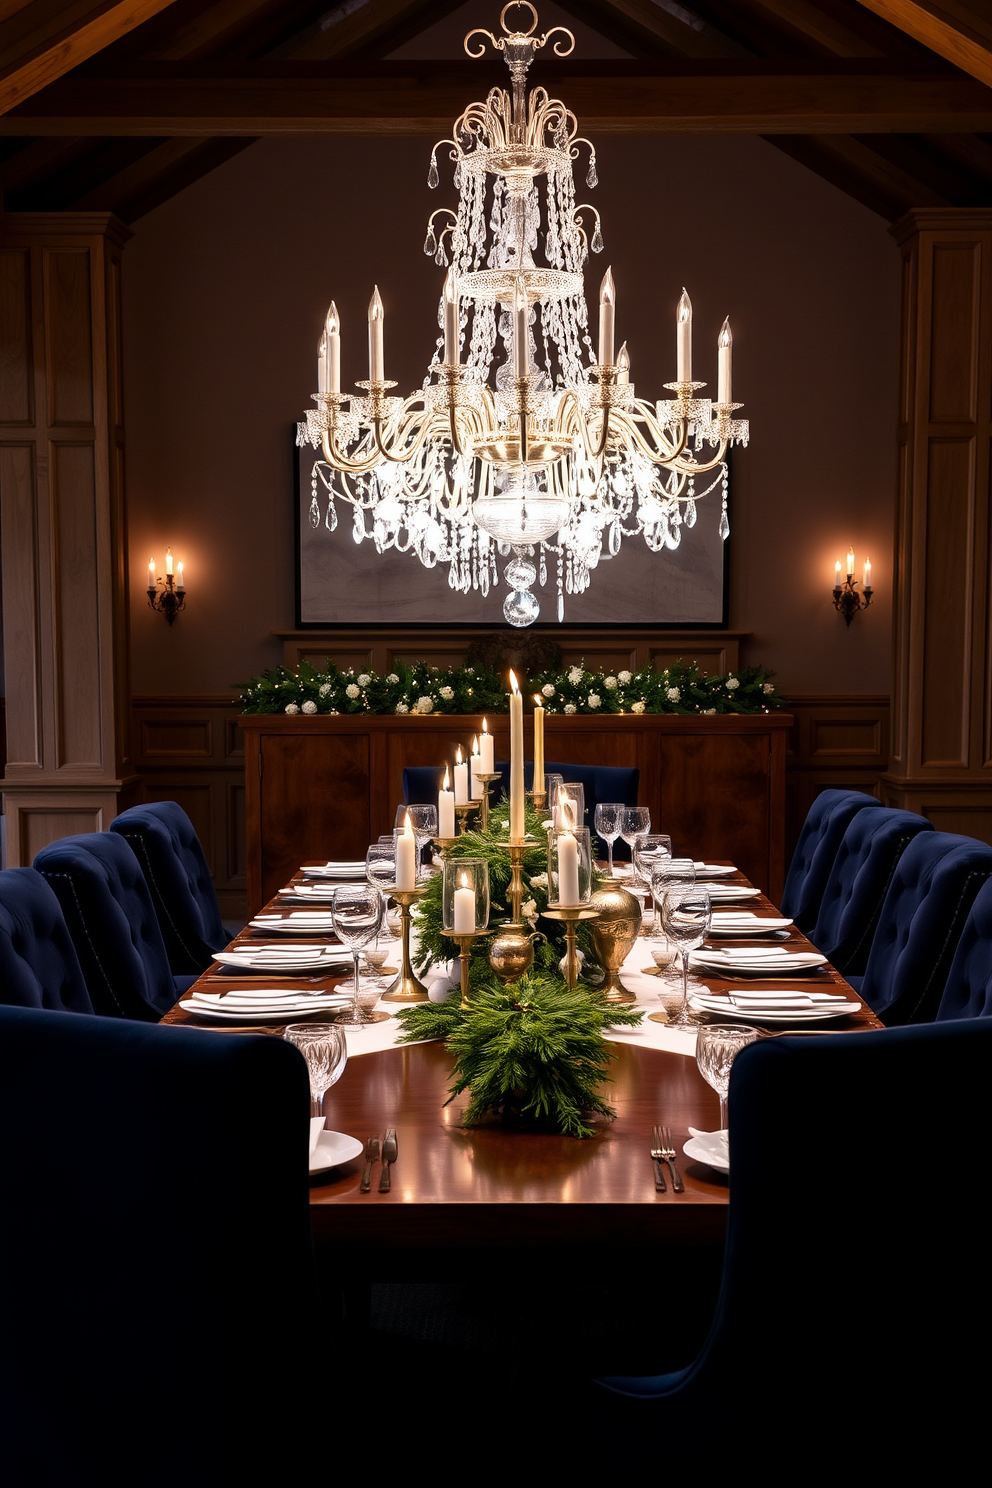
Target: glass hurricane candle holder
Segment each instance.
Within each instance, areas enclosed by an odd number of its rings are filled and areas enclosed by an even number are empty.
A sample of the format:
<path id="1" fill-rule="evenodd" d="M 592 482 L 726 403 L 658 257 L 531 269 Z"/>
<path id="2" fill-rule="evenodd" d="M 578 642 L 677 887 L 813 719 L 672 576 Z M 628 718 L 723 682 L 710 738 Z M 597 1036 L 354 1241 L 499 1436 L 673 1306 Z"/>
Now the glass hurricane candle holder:
<path id="1" fill-rule="evenodd" d="M 488 927 L 490 901 L 488 863 L 483 859 L 463 857 L 449 857 L 443 861 L 442 902 L 442 926 L 446 934 L 479 934 Z"/>
<path id="2" fill-rule="evenodd" d="M 548 907 L 571 907 L 587 904 L 592 892 L 592 862 L 590 832 L 588 828 L 578 827 L 571 830 L 561 830 L 553 827 L 548 834 Z"/>
<path id="3" fill-rule="evenodd" d="M 558 781 L 550 798 L 551 809 L 550 813 L 554 828 L 561 828 L 568 820 L 577 828 L 585 828 L 585 811 L 584 786 L 579 782 Z"/>

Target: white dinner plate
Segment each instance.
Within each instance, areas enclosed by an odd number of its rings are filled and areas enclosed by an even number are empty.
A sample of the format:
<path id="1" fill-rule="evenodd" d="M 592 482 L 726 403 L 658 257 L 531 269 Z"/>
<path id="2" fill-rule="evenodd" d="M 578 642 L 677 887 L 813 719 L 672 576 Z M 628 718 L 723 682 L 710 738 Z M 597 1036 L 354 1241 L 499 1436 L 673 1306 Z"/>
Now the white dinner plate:
<path id="1" fill-rule="evenodd" d="M 342 958 L 339 953 L 336 957 L 320 956 L 259 956 L 232 953 L 217 953 L 211 958 L 219 965 L 234 968 L 239 971 L 247 970 L 272 973 L 279 972 L 301 973 L 319 971 L 329 975 L 348 970 L 352 963 Z"/>
<path id="2" fill-rule="evenodd" d="M 339 1132 L 324 1130 L 319 1135 L 314 1150 L 310 1155 L 309 1170 L 311 1174 L 318 1173 L 352 1160 L 363 1153 L 363 1143 L 355 1138 Z"/>
<path id="3" fill-rule="evenodd" d="M 694 887 L 708 891 L 712 903 L 728 903 L 744 901 L 760 896 L 760 890 L 750 887 L 696 880 Z"/>
<path id="4" fill-rule="evenodd" d="M 295 1019 L 304 1019 L 312 1014 L 337 1009 L 346 1005 L 349 998 L 315 997 L 296 1003 L 273 1005 L 266 1009 L 233 1007 L 227 1010 L 208 1004 L 200 1004 L 197 999 L 191 998 L 180 1002 L 180 1007 L 205 1019 L 243 1023 L 255 1023 L 288 1022 Z"/>
<path id="5" fill-rule="evenodd" d="M 791 919 L 783 917 L 735 916 L 715 914 L 712 919 L 710 931 L 711 937 L 724 939 L 758 937 L 783 931 L 794 923 Z"/>
<path id="6" fill-rule="evenodd" d="M 717 1171 L 725 1174 L 729 1172 L 729 1155 L 727 1143 L 728 1134 L 724 1131 L 708 1133 L 689 1128 L 693 1135 L 683 1144 L 683 1153 L 692 1160 L 703 1162 Z"/>
<path id="7" fill-rule="evenodd" d="M 335 888 L 325 885 L 319 885 L 297 884 L 292 886 L 283 888 L 278 891 L 278 896 L 303 903 L 308 902 L 331 903 L 335 892 Z"/>
<path id="8" fill-rule="evenodd" d="M 312 919 L 308 917 L 306 921 L 288 919 L 279 921 L 261 920 L 253 920 L 249 922 L 249 929 L 287 935 L 334 934 L 333 922 L 329 916 L 314 916 Z"/>
<path id="9" fill-rule="evenodd" d="M 760 1025 L 789 1024 L 827 1021 L 849 1016 L 860 1011 L 861 1004 L 853 1001 L 831 1002 L 802 1007 L 758 1008 L 732 1004 L 727 999 L 704 996 L 700 994 L 691 994 L 689 998 L 689 1008 L 733 1021 L 741 1021 Z"/>
<path id="10" fill-rule="evenodd" d="M 735 865 L 727 865 L 713 864 L 696 861 L 693 866 L 697 874 L 709 878 L 716 878 L 732 876 L 738 871 Z"/>
<path id="11" fill-rule="evenodd" d="M 740 950 L 735 951 L 715 949 L 698 950 L 690 953 L 690 967 L 695 970 L 702 970 L 718 976 L 725 975 L 765 978 L 770 975 L 791 975 L 825 966 L 827 958 L 816 952 L 789 951 L 783 947 L 776 953 L 773 949 L 766 952 L 754 947 L 752 955 Z"/>

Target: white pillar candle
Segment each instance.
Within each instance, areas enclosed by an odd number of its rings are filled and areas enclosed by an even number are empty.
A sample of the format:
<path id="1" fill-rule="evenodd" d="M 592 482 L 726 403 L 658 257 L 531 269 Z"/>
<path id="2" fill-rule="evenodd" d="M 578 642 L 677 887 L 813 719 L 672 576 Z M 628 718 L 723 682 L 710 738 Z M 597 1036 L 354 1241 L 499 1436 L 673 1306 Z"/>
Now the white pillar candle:
<path id="1" fill-rule="evenodd" d="M 444 343 L 446 364 L 453 367 L 459 365 L 460 355 L 459 314 L 459 302 L 454 265 L 447 273 L 444 288 Z"/>
<path id="2" fill-rule="evenodd" d="M 729 404 L 732 400 L 732 348 L 733 340 L 730 325 L 728 316 L 724 322 L 718 340 L 718 403 Z"/>
<path id="3" fill-rule="evenodd" d="M 454 768 L 454 805 L 465 805 L 469 803 L 468 786 L 468 764 L 463 762 L 461 747 L 456 748 L 456 760 Z"/>
<path id="4" fill-rule="evenodd" d="M 510 708 L 510 843 L 523 843 L 525 836 L 524 751 L 522 697 L 514 674 L 511 669 L 509 676 L 512 690 L 509 697 Z"/>
<path id="5" fill-rule="evenodd" d="M 608 268 L 601 283 L 599 302 L 599 364 L 612 367 L 614 361 L 615 287 L 611 268 Z"/>
<path id="6" fill-rule="evenodd" d="M 543 793 L 545 788 L 544 738 L 545 710 L 540 695 L 534 695 L 534 755 L 533 788 L 535 792 Z"/>
<path id="7" fill-rule="evenodd" d="M 470 758 L 470 780 L 471 800 L 476 801 L 481 800 L 484 794 L 483 787 L 477 778 L 482 769 L 482 759 L 479 747 L 478 736 L 473 736 L 472 754 Z"/>
<path id="8" fill-rule="evenodd" d="M 482 764 L 482 774 L 494 774 L 494 738 L 488 731 L 487 719 L 483 718 L 483 731 L 479 741 Z"/>
<path id="9" fill-rule="evenodd" d="M 400 890 L 413 890 L 416 885 L 416 840 L 408 812 L 404 819 L 404 826 L 396 841 L 396 888 Z"/>
<path id="10" fill-rule="evenodd" d="M 382 301 L 376 285 L 369 305 L 368 314 L 369 342 L 369 380 L 375 382 L 384 381 L 384 350 L 383 345 L 384 311 Z"/>
<path id="11" fill-rule="evenodd" d="M 579 906 L 579 857 L 577 840 L 571 831 L 563 831 L 557 839 L 557 848 L 559 883 L 559 904 L 568 907 Z"/>
<path id="12" fill-rule="evenodd" d="M 691 347 L 692 327 L 692 306 L 685 287 L 678 304 L 677 317 L 677 381 L 688 382 L 692 380 L 692 351 Z"/>
<path id="13" fill-rule="evenodd" d="M 461 877 L 461 886 L 454 891 L 453 902 L 454 934 L 473 934 L 476 929 L 475 911 L 476 907 L 475 891 L 469 884 L 467 875 L 463 873 Z"/>
<path id="14" fill-rule="evenodd" d="M 438 833 L 441 838 L 452 838 L 456 835 L 454 806 L 455 802 L 454 792 L 450 789 L 448 768 L 446 765 L 441 789 L 438 796 Z"/>
<path id="15" fill-rule="evenodd" d="M 518 378 L 526 377 L 529 372 L 529 309 L 527 297 L 522 280 L 517 277 L 514 286 L 514 338 L 513 342 L 514 360 L 514 376 Z"/>
<path id="16" fill-rule="evenodd" d="M 331 301 L 325 321 L 326 361 L 326 392 L 333 394 L 340 394 L 340 324 L 335 302 Z"/>

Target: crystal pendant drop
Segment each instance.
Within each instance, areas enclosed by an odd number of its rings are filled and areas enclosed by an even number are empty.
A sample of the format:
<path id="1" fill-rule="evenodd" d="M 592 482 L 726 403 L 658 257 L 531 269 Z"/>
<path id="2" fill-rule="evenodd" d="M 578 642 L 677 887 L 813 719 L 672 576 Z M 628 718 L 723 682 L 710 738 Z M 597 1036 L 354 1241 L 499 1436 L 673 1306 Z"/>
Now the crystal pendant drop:
<path id="1" fill-rule="evenodd" d="M 436 189 L 439 183 L 439 177 L 436 160 L 436 157 L 432 155 L 428 175 L 428 185 L 429 189 Z"/>
<path id="2" fill-rule="evenodd" d="M 310 505 L 309 514 L 310 523 L 312 527 L 317 528 L 320 523 L 320 512 L 316 494 L 314 494 Z"/>
<path id="3" fill-rule="evenodd" d="M 507 623 L 517 628 L 522 628 L 534 623 L 540 612 L 540 604 L 535 595 L 528 590 L 520 589 L 509 593 L 504 601 L 503 612 Z"/>
<path id="4" fill-rule="evenodd" d="M 726 509 L 721 510 L 721 515 L 718 527 L 718 533 L 721 539 L 726 541 L 730 533 L 730 526 Z"/>
<path id="5" fill-rule="evenodd" d="M 424 245 L 424 253 L 428 256 L 433 256 L 437 250 L 437 242 L 432 225 L 428 230 Z"/>
<path id="6" fill-rule="evenodd" d="M 504 576 L 508 584 L 514 589 L 527 589 L 533 584 L 537 576 L 536 570 L 533 564 L 518 556 L 509 562 L 504 570 Z"/>
<path id="7" fill-rule="evenodd" d="M 604 247 L 604 242 L 598 222 L 593 234 L 590 245 L 593 252 L 598 253 L 602 252 Z"/>
<path id="8" fill-rule="evenodd" d="M 588 188 L 593 189 L 598 185 L 598 175 L 596 165 L 596 159 L 595 155 L 591 155 L 586 178 L 586 184 Z"/>

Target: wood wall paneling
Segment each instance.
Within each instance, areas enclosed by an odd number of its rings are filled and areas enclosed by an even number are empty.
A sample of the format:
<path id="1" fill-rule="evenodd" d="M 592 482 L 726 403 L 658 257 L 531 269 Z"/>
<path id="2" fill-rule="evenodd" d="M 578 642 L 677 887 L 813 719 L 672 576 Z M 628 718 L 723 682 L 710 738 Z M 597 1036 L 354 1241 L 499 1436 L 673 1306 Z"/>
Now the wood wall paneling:
<path id="1" fill-rule="evenodd" d="M 5 249 L 0 262 L 0 313 L 10 334 L 4 345 L 4 393 L 0 401 L 0 469 L 4 484 L 2 545 L 7 709 L 10 725 L 3 792 L 8 817 L 8 863 L 30 862 L 45 837 L 108 823 L 114 807 L 130 801 L 127 626 L 122 621 L 127 579 L 123 554 L 122 425 L 119 305 L 120 257 L 129 231 L 107 213 L 8 214 L 4 220 Z"/>

